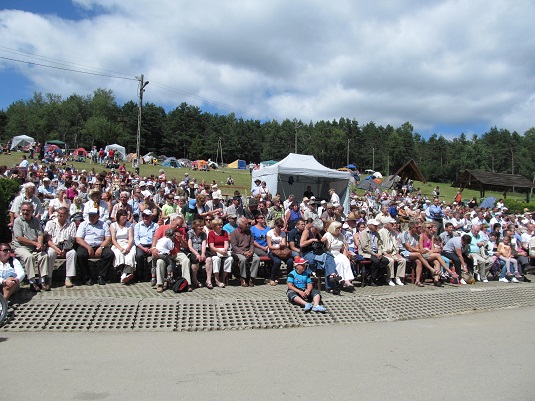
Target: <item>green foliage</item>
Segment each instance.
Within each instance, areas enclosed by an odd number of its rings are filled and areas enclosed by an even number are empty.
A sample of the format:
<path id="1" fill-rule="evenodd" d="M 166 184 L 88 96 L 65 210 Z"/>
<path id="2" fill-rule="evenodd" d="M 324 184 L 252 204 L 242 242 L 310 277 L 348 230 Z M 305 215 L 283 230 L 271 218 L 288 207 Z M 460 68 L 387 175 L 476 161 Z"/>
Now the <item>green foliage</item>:
<path id="1" fill-rule="evenodd" d="M 10 202 L 11 202 L 20 190 L 20 186 L 19 181 L 5 178 L 0 178 L 0 242 L 11 242 L 11 233 L 8 227 L 9 219 L 9 214 L 8 216 Z"/>
<path id="2" fill-rule="evenodd" d="M 504 206 L 508 208 L 508 212 L 513 213 L 519 214 L 523 214 L 525 208 L 529 209 L 531 211 L 535 211 L 535 202 L 532 200 L 528 203 L 520 200 L 507 198 L 508 199 L 504 199 Z"/>
<path id="3" fill-rule="evenodd" d="M 466 169 L 480 169 L 502 173 L 516 173 L 532 179 L 535 172 L 535 128 L 528 130 L 524 135 L 495 127 L 482 134 L 469 137 L 462 133 L 451 141 L 436 133 L 426 140 L 416 132 L 409 121 L 398 127 L 378 125 L 372 121 L 360 126 L 358 121 L 345 118 L 329 121 L 306 122 L 288 119 L 280 122 L 272 121 L 245 120 L 234 115 L 220 115 L 203 112 L 200 108 L 183 102 L 168 113 L 161 107 L 151 103 L 143 104 L 140 144 L 142 155 L 150 151 L 161 155 L 199 159 L 216 159 L 219 139 L 222 145 L 224 162 L 231 162 L 238 158 L 254 162 L 271 159 L 280 160 L 295 150 L 295 140 L 297 136 L 297 152 L 315 156 L 318 161 L 331 168 L 346 166 L 348 152 L 350 161 L 362 170 L 373 168 L 386 176 L 395 172 L 410 159 L 414 159 L 426 178 L 431 182 L 452 183 Z M 69 149 L 118 143 L 126 147 L 128 153 L 135 151 L 137 142 L 138 104 L 132 100 L 118 106 L 113 91 L 99 88 L 90 95 L 82 96 L 74 94 L 63 100 L 59 95 L 35 93 L 31 99 L 15 101 L 5 112 L 0 110 L 0 138 L 2 142 L 16 135 L 27 134 L 42 142 L 49 139 L 58 139 L 67 142 Z"/>

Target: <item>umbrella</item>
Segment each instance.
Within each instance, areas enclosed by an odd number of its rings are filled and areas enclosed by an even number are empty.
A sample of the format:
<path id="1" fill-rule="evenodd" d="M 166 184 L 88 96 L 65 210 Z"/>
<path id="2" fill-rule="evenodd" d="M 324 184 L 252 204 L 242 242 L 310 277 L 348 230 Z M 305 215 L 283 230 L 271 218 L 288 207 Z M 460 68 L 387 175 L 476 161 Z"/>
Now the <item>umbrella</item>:
<path id="1" fill-rule="evenodd" d="M 348 164 L 346 167 L 346 168 L 354 170 L 355 168 L 356 170 L 356 166 L 353 164 Z"/>
<path id="2" fill-rule="evenodd" d="M 480 203 L 479 207 L 482 208 L 490 208 L 494 207 L 496 200 L 496 198 L 494 197 L 487 197 Z"/>
<path id="3" fill-rule="evenodd" d="M 380 172 L 376 172 L 372 175 L 376 178 L 382 179 L 383 177 L 381 173 Z"/>

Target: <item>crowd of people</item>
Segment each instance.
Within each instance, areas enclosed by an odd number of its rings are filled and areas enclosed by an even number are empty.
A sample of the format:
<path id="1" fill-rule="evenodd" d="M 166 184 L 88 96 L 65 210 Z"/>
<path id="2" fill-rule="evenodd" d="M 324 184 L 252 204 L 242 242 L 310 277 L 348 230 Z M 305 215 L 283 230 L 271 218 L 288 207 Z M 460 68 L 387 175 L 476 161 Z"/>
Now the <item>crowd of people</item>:
<path id="1" fill-rule="evenodd" d="M 308 311 L 324 312 L 319 292 L 311 287 L 312 280 L 324 275 L 326 291 L 336 295 L 343 291 L 353 291 L 356 278 L 363 285 L 404 286 L 407 271 L 414 269 L 416 287 L 424 287 L 426 279 L 439 287 L 446 283 L 462 285 L 475 281 L 497 280 L 504 283 L 530 281 L 526 274 L 531 268 L 530 257 L 535 256 L 535 222 L 529 210 L 522 215 L 510 214 L 500 199 L 492 208 L 479 208 L 477 203 L 465 206 L 458 197 L 452 202 L 441 201 L 437 193 L 429 198 L 402 187 L 391 192 L 368 191 L 362 196 L 351 193 L 349 210 L 345 210 L 336 191 L 332 188 L 327 199 L 316 198 L 310 186 L 300 195 L 289 194 L 284 200 L 279 194 L 271 194 L 263 181 L 256 180 L 250 194 L 236 193 L 226 200 L 215 182 L 199 182 L 185 173 L 182 180 L 168 179 L 163 168 L 157 176 L 142 177 L 125 169 L 114 169 L 100 173 L 33 161 L 29 163 L 24 156 L 17 170 L 0 167 L 0 174 L 20 181 L 21 191 L 11 204 L 9 224 L 13 233 L 13 243 L 0 244 L 1 282 L 4 294 L 7 298 L 15 291 L 22 279 L 26 278 L 32 291 L 50 291 L 52 274 L 57 259 L 66 261 L 65 287 L 71 288 L 77 281 L 83 285 L 105 285 L 116 271 L 118 281 L 126 285 L 139 281 L 150 281 L 158 294 L 172 287 L 179 277 L 188 283 L 187 289 L 225 287 L 231 275 L 236 275 L 240 287 L 256 286 L 261 260 L 270 260 L 268 284 L 275 287 L 285 275 L 288 298 Z"/>

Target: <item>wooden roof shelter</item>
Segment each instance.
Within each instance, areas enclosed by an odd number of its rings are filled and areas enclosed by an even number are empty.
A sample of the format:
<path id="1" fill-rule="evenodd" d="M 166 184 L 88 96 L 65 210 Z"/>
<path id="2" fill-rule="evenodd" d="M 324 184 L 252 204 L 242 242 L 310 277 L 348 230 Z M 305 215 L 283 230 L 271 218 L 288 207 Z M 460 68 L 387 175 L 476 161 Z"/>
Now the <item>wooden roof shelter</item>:
<path id="1" fill-rule="evenodd" d="M 414 180 L 420 181 L 423 183 L 427 182 L 417 165 L 415 161 L 411 159 L 396 172 L 392 176 L 399 176 L 401 182 L 405 182 L 407 178 Z"/>
<path id="2" fill-rule="evenodd" d="M 496 173 L 479 170 L 465 170 L 461 175 L 459 179 L 452 184 L 453 187 L 457 187 L 461 189 L 467 188 L 479 190 L 481 197 L 485 197 L 485 190 L 504 191 L 504 198 L 507 193 L 515 188 L 526 189 L 526 190 L 535 188 L 535 184 L 528 179 L 521 175 L 511 174 Z M 530 191 L 527 191 L 527 197 L 529 202 Z"/>

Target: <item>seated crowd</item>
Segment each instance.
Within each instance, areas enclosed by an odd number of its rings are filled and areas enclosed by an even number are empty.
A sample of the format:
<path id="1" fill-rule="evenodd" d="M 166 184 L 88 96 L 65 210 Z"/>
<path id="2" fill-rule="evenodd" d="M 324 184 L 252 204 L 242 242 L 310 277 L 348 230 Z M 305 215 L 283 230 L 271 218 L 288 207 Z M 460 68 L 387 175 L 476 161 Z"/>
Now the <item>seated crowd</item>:
<path id="1" fill-rule="evenodd" d="M 347 214 L 335 189 L 330 189 L 328 199 L 318 200 L 309 186 L 299 199 L 291 193 L 283 200 L 279 194 L 270 194 L 265 182 L 256 181 L 249 197 L 244 197 L 238 192 L 225 203 L 217 183 L 198 182 L 186 172 L 182 181 L 168 180 L 163 169 L 158 176 L 144 177 L 122 170 L 101 173 L 33 162 L 22 171 L 12 172 L 4 168 L 1 173 L 21 181 L 21 193 L 12 201 L 9 224 L 13 231 L 13 250 L 10 244 L 0 244 L 2 268 L 1 284 L 6 298 L 14 292 L 25 276 L 32 291 L 50 291 L 52 274 L 57 259 L 66 261 L 65 287 L 71 288 L 76 277 L 85 285 L 105 285 L 115 271 L 121 283 L 128 284 L 138 281 L 150 281 L 157 292 L 163 292 L 181 277 L 189 283 L 189 291 L 202 287 L 225 287 L 233 271 L 243 287 L 255 286 L 261 261 L 270 261 L 269 284 L 276 287 L 282 277 L 281 266 L 285 265 L 289 299 L 309 310 L 323 312 L 318 292 L 309 287 L 311 277 L 325 275 L 325 289 L 332 294 L 353 290 L 356 277 L 364 285 L 404 286 L 407 271 L 414 271 L 415 285 L 423 287 L 427 275 L 434 285 L 440 287 L 445 282 L 464 285 L 471 276 L 482 283 L 492 279 L 504 282 L 529 281 L 525 272 L 531 268 L 529 258 L 534 255 L 535 223 L 530 212 L 519 216 L 509 213 L 501 201 L 492 208 L 469 207 L 456 201 L 449 204 L 406 191 L 368 192 L 361 197 L 352 192 Z"/>

